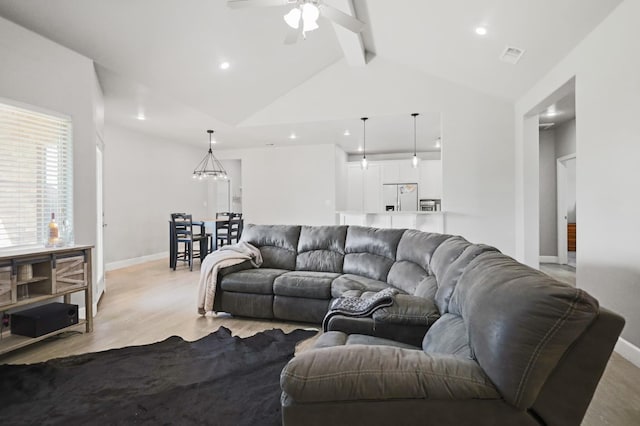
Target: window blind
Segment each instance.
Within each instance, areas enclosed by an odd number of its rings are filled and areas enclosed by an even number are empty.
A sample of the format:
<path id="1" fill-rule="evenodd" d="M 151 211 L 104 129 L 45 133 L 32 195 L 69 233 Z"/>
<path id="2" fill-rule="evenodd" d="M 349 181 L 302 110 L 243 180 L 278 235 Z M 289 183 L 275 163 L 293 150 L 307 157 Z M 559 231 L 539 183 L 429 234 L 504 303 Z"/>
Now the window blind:
<path id="1" fill-rule="evenodd" d="M 46 244 L 48 239 L 48 225 L 54 212 L 62 238 L 64 233 L 69 233 L 73 222 L 73 166 L 72 123 L 70 119 L 0 102 L 0 248 L 39 245 Z"/>

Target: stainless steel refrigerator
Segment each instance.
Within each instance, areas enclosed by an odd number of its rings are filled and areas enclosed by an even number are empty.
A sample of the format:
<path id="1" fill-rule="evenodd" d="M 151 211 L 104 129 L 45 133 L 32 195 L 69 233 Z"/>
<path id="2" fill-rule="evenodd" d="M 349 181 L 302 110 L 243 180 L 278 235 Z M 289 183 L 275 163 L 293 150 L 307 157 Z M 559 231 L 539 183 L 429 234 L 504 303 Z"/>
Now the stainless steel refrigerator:
<path id="1" fill-rule="evenodd" d="M 400 184 L 383 184 L 383 195 L 384 211 L 418 211 L 418 183 L 402 183 Z"/>

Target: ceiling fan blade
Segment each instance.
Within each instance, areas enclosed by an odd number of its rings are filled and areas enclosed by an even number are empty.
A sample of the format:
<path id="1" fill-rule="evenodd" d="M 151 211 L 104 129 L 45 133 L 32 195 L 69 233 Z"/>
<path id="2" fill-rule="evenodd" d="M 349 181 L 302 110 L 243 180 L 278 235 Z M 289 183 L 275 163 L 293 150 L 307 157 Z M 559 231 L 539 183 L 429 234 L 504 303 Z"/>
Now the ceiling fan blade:
<path id="1" fill-rule="evenodd" d="M 284 6 L 290 4 L 295 4 L 297 1 L 285 0 L 228 0 L 227 5 L 229 8 L 236 9 L 251 7 L 261 7 L 280 6 Z"/>
<path id="2" fill-rule="evenodd" d="M 331 6 L 322 3 L 319 7 L 321 15 L 327 18 L 337 24 L 355 33 L 359 33 L 364 29 L 365 25 L 364 23 L 349 15 Z"/>

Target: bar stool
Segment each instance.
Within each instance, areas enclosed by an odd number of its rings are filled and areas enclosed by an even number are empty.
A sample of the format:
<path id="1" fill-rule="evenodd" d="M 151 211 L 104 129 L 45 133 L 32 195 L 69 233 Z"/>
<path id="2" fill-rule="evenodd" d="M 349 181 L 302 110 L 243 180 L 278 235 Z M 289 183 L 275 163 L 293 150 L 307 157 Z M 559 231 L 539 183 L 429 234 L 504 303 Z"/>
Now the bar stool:
<path id="1" fill-rule="evenodd" d="M 176 213 L 171 214 L 173 236 L 172 234 L 172 246 L 171 255 L 173 256 L 170 263 L 175 271 L 177 262 L 178 261 L 188 262 L 190 270 L 193 271 L 193 261 L 194 255 L 198 255 L 203 254 L 201 250 L 203 243 L 206 248 L 208 237 L 202 232 L 195 234 L 193 230 L 192 214 Z M 196 242 L 200 244 L 197 249 L 194 245 Z M 180 247 L 181 243 L 183 245 L 181 251 Z"/>

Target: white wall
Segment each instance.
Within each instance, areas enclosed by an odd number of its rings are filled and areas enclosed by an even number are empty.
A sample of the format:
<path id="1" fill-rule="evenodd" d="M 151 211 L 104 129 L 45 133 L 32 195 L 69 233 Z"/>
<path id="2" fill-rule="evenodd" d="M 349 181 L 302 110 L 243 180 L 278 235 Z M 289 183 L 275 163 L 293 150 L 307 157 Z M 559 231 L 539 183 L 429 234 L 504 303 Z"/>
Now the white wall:
<path id="1" fill-rule="evenodd" d="M 540 177 L 539 191 L 540 203 L 539 207 L 540 215 L 540 256 L 558 256 L 557 243 L 557 212 L 556 145 L 553 130 L 540 131 L 539 138 L 539 155 Z"/>
<path id="2" fill-rule="evenodd" d="M 74 160 L 74 234 L 76 243 L 93 245 L 96 241 L 96 188 L 95 159 L 96 136 L 99 131 L 99 112 L 102 100 L 93 64 L 91 60 L 0 17 L 0 96 L 31 105 L 71 116 L 73 124 Z M 96 283 L 94 258 L 94 288 Z"/>
<path id="3" fill-rule="evenodd" d="M 526 219 L 528 210 L 538 210 L 537 202 L 538 192 L 533 182 L 537 181 L 537 168 L 531 169 L 527 164 L 537 161 L 537 155 L 530 156 L 529 136 L 523 124 L 523 117 L 549 95 L 575 76 L 577 118 L 576 123 L 577 149 L 577 203 L 579 207 L 577 285 L 599 299 L 600 304 L 622 314 L 628 322 L 621 336 L 634 345 L 640 346 L 640 248 L 637 242 L 640 228 L 638 217 L 640 210 L 640 198 L 635 196 L 640 180 L 640 169 L 637 165 L 640 149 L 637 139 L 640 134 L 640 56 L 634 48 L 634 40 L 640 40 L 640 26 L 637 21 L 640 11 L 640 0 L 625 0 L 580 44 L 525 95 L 516 103 L 516 171 L 518 199 L 523 202 L 517 204 L 518 248 L 519 259 L 528 263 L 534 261 L 528 248 L 538 242 L 537 221 L 531 225 Z"/>
<path id="4" fill-rule="evenodd" d="M 243 216 L 245 223 L 266 224 L 289 224 L 324 225 L 336 223 L 336 179 L 338 166 L 336 160 L 336 153 L 334 145 L 315 145 L 309 146 L 268 147 L 243 150 L 220 150 L 215 155 L 220 159 L 230 158 L 242 160 L 242 169 Z"/>
<path id="5" fill-rule="evenodd" d="M 262 125 L 281 123 L 328 120 L 414 112 L 438 112 L 442 113 L 443 210 L 447 211 L 445 228 L 447 232 L 462 235 L 472 241 L 494 245 L 507 254 L 514 254 L 514 183 L 513 104 L 466 88 L 408 67 L 388 62 L 377 56 L 365 67 L 351 68 L 343 61 L 337 62 L 245 121 L 243 125 Z"/>
<path id="6" fill-rule="evenodd" d="M 217 212 L 233 212 L 242 213 L 242 165 L 240 160 L 227 159 L 220 161 L 227 173 L 229 180 L 219 180 L 209 181 L 211 197 L 208 202 L 209 208 L 208 215 L 214 218 Z M 229 192 L 231 196 L 229 199 Z"/>
<path id="7" fill-rule="evenodd" d="M 203 151 L 187 145 L 167 141 L 108 123 L 108 111 L 105 129 L 104 174 L 105 221 L 107 225 L 104 236 L 105 244 L 105 261 L 108 263 L 168 252 L 169 248 L 169 232 L 168 224 L 171 212 L 182 212 L 191 213 L 195 219 L 204 218 L 207 214 L 207 182 L 192 180 L 192 170 L 204 155 Z"/>
<path id="8" fill-rule="evenodd" d="M 577 141 L 576 138 L 576 119 L 573 119 L 559 125 L 553 130 L 556 141 L 556 156 L 557 158 L 572 154 L 576 154 Z"/>

